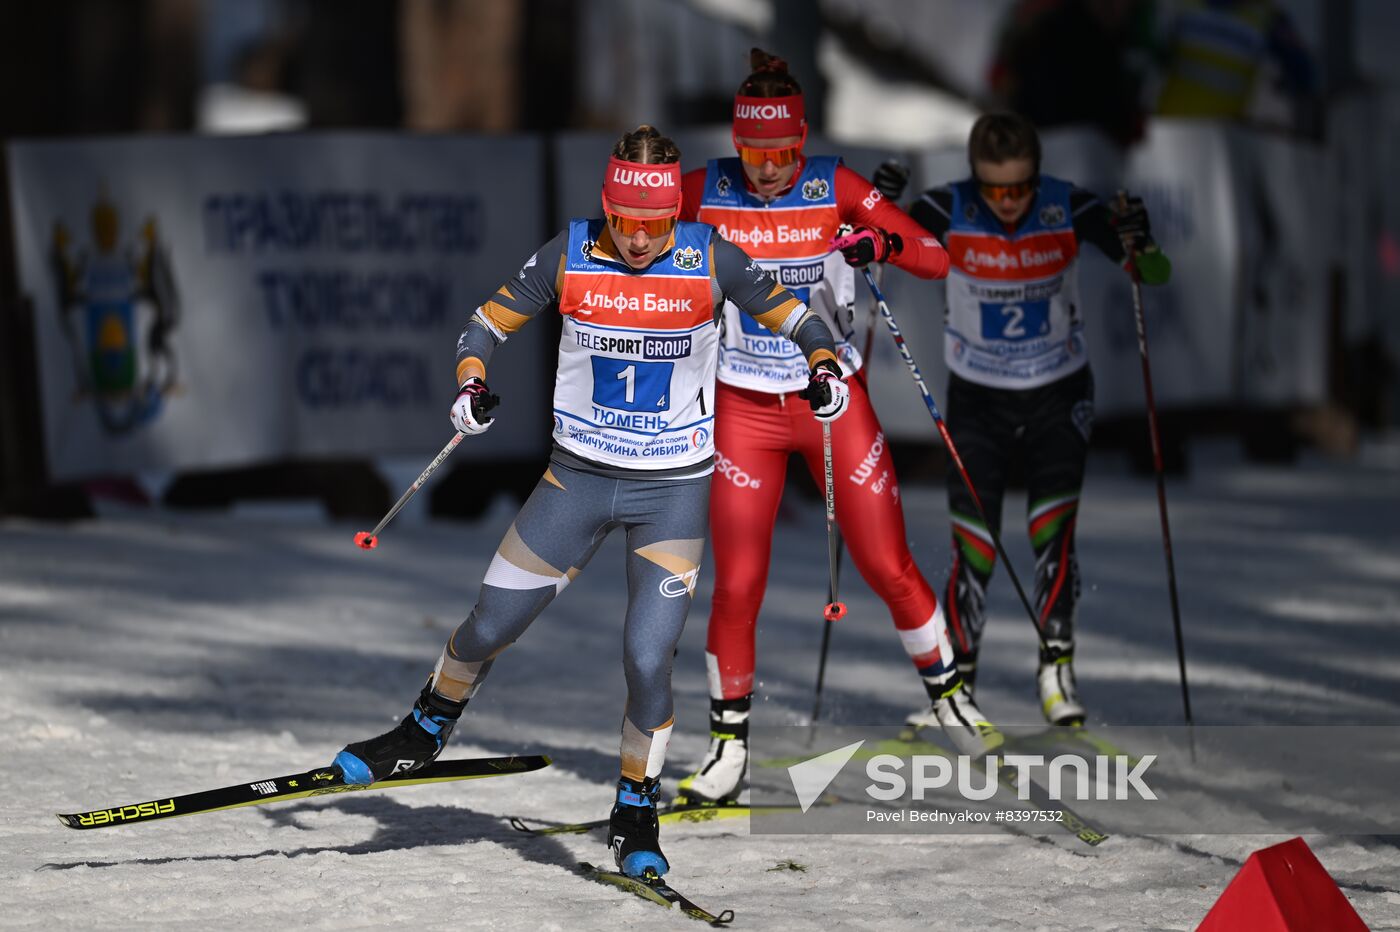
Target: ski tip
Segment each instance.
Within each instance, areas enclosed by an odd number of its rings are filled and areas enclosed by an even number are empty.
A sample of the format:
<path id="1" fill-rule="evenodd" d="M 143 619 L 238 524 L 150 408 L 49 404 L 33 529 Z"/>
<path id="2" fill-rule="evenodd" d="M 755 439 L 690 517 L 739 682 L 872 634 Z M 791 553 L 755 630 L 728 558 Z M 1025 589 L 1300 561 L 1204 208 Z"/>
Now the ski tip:
<path id="1" fill-rule="evenodd" d="M 528 834 L 535 834 L 535 830 L 529 827 L 520 817 L 514 816 L 508 816 L 507 821 L 508 825 L 513 829 L 520 832 Z"/>
<path id="2" fill-rule="evenodd" d="M 366 531 L 360 531 L 355 534 L 354 541 L 356 545 L 363 549 L 369 550 L 377 547 L 378 541 L 377 537 Z"/>

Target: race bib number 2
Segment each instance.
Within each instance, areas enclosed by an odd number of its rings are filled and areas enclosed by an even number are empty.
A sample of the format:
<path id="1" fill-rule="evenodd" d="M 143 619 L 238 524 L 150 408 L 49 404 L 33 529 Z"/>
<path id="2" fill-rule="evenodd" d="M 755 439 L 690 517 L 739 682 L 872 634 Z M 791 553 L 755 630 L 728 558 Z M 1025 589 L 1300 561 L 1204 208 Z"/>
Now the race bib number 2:
<path id="1" fill-rule="evenodd" d="M 1044 336 L 1050 332 L 1049 311 L 1049 300 L 1043 300 L 1009 304 L 980 302 L 982 339 L 994 340 L 1021 341 Z"/>

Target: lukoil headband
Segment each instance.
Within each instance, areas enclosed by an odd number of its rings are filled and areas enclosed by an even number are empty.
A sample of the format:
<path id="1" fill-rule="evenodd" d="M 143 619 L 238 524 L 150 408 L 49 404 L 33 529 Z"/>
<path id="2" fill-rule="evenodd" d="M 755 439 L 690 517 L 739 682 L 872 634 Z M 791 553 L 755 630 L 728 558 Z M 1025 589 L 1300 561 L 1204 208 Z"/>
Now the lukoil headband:
<path id="1" fill-rule="evenodd" d="M 646 164 L 627 161 L 612 155 L 608 162 L 602 191 L 605 204 L 622 209 L 679 209 L 682 191 L 680 166 L 678 162 L 659 164 Z"/>
<path id="2" fill-rule="evenodd" d="M 735 97 L 733 132 L 736 137 L 751 138 L 778 138 L 803 135 L 806 126 L 803 96 L 799 94 L 779 97 L 752 97 L 740 95 Z"/>

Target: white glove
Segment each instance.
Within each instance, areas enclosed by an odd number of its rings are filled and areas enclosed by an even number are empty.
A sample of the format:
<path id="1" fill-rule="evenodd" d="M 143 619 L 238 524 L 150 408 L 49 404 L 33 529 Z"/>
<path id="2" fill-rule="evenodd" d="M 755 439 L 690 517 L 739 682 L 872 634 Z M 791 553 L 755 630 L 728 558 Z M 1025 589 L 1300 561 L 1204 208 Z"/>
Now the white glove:
<path id="1" fill-rule="evenodd" d="M 486 416 L 488 412 L 499 404 L 499 397 L 490 393 L 486 383 L 473 375 L 462 385 L 450 411 L 450 419 L 456 430 L 471 435 L 485 433 L 495 420 Z"/>
<path id="2" fill-rule="evenodd" d="M 848 405 L 849 390 L 841 376 L 837 364 L 829 360 L 822 360 L 812 369 L 809 385 L 797 394 L 808 401 L 815 417 L 826 422 L 834 421 L 844 413 Z"/>

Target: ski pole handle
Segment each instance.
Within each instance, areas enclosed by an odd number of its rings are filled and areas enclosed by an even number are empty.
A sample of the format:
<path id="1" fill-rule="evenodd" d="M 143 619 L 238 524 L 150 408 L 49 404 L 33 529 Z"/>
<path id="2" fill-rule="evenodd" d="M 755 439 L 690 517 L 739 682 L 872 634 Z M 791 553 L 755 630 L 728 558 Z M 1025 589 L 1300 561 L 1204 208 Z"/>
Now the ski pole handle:
<path id="1" fill-rule="evenodd" d="M 835 237 L 830 241 L 829 246 L 830 251 L 839 251 L 856 244 L 863 236 L 854 233 L 850 233 L 839 237 Z"/>

